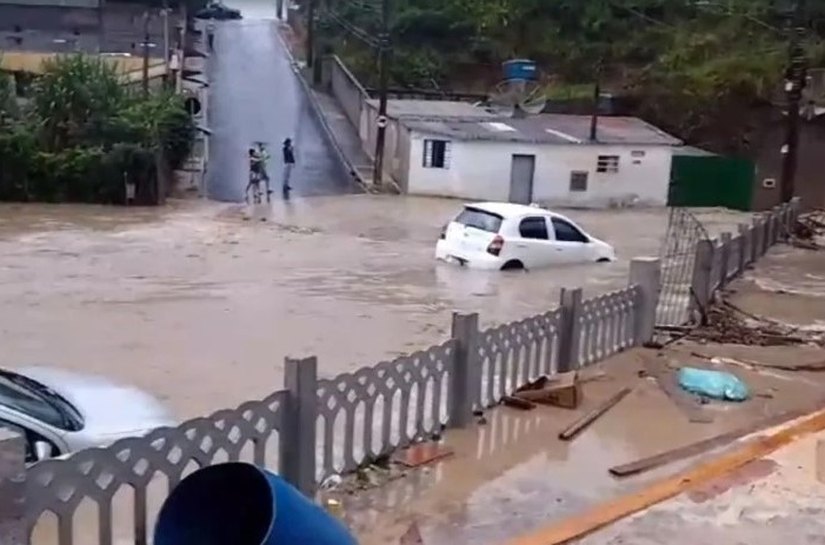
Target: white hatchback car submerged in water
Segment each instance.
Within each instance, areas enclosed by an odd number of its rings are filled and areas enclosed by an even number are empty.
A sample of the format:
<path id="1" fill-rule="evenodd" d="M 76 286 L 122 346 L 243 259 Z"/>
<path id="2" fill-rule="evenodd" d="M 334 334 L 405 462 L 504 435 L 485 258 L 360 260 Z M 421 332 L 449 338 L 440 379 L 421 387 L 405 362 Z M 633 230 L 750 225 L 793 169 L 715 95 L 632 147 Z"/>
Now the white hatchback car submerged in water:
<path id="1" fill-rule="evenodd" d="M 471 268 L 492 270 L 533 269 L 563 264 L 607 262 L 616 260 L 615 250 L 611 245 L 588 234 L 567 217 L 538 207 L 510 203 L 484 202 L 466 204 L 462 212 L 444 228 L 436 247 L 436 258 Z"/>
<path id="2" fill-rule="evenodd" d="M 177 425 L 168 410 L 156 398 L 134 387 L 118 384 L 102 376 L 80 373 L 52 367 L 33 366 L 14 371 L 0 368 L 0 428 L 6 428 L 19 433 L 25 438 L 26 463 L 32 463 L 92 447 L 102 447 L 124 438 L 142 436 L 157 428 Z"/>

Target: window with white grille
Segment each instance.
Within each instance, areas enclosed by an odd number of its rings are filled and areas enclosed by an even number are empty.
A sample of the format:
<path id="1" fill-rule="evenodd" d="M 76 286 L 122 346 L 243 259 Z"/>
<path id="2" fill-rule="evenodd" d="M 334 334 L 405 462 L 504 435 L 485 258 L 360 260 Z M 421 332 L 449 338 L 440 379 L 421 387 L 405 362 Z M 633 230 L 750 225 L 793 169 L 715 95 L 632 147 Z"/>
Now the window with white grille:
<path id="1" fill-rule="evenodd" d="M 602 173 L 617 173 L 619 170 L 619 156 L 613 155 L 599 155 L 597 163 L 597 172 Z"/>
<path id="2" fill-rule="evenodd" d="M 450 156 L 451 146 L 449 141 L 441 140 L 434 140 L 428 139 L 424 141 L 424 149 L 423 166 L 426 168 L 437 168 L 448 169 L 450 165 Z"/>

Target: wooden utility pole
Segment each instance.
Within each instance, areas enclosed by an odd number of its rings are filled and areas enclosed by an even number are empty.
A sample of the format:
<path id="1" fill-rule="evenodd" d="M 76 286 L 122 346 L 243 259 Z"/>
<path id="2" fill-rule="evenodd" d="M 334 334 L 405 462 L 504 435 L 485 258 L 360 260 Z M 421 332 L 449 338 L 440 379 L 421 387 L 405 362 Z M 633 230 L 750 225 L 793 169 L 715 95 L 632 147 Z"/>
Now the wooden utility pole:
<path id="1" fill-rule="evenodd" d="M 306 47 L 306 59 L 308 67 L 313 67 L 315 60 L 315 10 L 316 0 L 309 0 L 307 10 L 307 24 Z"/>
<path id="2" fill-rule="evenodd" d="M 805 0 L 796 0 L 790 25 L 789 48 L 789 62 L 786 74 L 785 88 L 787 100 L 786 136 L 784 145 L 782 149 L 783 156 L 781 186 L 781 197 L 783 202 L 789 202 L 795 195 L 795 181 L 797 169 L 798 156 L 800 113 L 800 106 L 803 90 L 806 84 L 807 72 L 805 54 L 801 44 L 801 39 L 805 31 Z"/>
<path id="3" fill-rule="evenodd" d="M 598 122 L 601 93 L 601 84 L 600 86 L 601 78 L 602 64 L 600 60 L 596 67 L 594 79 L 595 79 L 594 86 L 592 110 L 591 114 L 590 135 L 590 141 L 595 142 L 598 140 Z"/>
<path id="4" fill-rule="evenodd" d="M 147 10 L 144 14 L 144 24 L 143 49 L 142 84 L 142 89 L 144 96 L 148 96 L 149 92 L 149 40 L 150 36 L 149 31 L 150 16 Z"/>
<path id="5" fill-rule="evenodd" d="M 379 107 L 378 116 L 376 122 L 377 128 L 375 158 L 373 178 L 373 183 L 377 188 L 382 186 L 383 170 L 387 120 L 388 87 L 389 83 L 389 71 L 388 62 L 391 49 L 390 30 L 390 0 L 382 0 L 382 20 L 381 33 L 379 37 L 379 53 L 378 57 L 379 69 Z"/>

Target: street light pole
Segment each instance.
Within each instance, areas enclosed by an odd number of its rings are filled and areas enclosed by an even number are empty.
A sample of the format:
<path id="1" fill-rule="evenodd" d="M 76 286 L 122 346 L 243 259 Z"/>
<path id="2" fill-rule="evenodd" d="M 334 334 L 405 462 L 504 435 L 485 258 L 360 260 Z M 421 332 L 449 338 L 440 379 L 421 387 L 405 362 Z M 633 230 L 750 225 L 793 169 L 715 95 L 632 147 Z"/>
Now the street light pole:
<path id="1" fill-rule="evenodd" d="M 389 75 L 388 63 L 391 45 L 390 40 L 390 0 L 382 0 L 382 23 L 381 34 L 379 38 L 379 108 L 377 120 L 377 126 L 376 145 L 373 178 L 373 184 L 380 188 L 383 184 L 382 178 L 383 174 L 387 119 Z"/>
<path id="2" fill-rule="evenodd" d="M 789 63 L 786 74 L 787 119 L 785 144 L 782 149 L 783 156 L 781 184 L 781 198 L 783 202 L 789 202 L 795 195 L 795 181 L 797 169 L 798 156 L 800 113 L 800 106 L 803 88 L 805 87 L 807 76 L 805 53 L 801 45 L 801 39 L 805 31 L 804 26 L 805 0 L 796 0 L 790 27 L 789 54 Z"/>

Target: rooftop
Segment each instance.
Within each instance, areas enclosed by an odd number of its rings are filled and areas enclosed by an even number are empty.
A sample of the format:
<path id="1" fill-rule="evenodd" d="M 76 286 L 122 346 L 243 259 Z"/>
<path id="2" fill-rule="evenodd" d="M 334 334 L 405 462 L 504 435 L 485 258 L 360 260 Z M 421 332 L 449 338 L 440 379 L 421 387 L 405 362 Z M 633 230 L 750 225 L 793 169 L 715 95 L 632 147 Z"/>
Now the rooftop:
<path id="1" fill-rule="evenodd" d="M 591 117 L 586 115 L 542 114 L 523 118 L 494 118 L 481 120 L 475 119 L 402 119 L 402 123 L 412 130 L 428 134 L 437 135 L 459 140 L 469 140 L 550 144 L 589 144 Z M 597 141 L 602 144 L 663 145 L 681 145 L 682 141 L 640 119 L 632 117 L 604 116 L 598 119 Z"/>
<path id="2" fill-rule="evenodd" d="M 481 118 L 493 118 L 494 116 L 482 108 L 467 102 L 431 100 L 414 100 L 400 99 L 388 101 L 388 116 L 397 119 L 413 119 L 423 121 L 435 121 L 447 118 L 470 120 Z M 374 107 L 378 108 L 378 100 L 368 100 L 367 102 Z"/>

